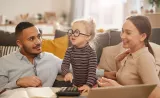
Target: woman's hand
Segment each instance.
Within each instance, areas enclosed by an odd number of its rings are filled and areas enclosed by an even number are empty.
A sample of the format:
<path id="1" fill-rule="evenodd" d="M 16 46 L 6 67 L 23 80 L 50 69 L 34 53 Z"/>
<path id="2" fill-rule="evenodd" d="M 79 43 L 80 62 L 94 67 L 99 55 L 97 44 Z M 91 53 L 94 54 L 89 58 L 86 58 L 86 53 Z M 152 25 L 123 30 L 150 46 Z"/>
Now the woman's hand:
<path id="1" fill-rule="evenodd" d="M 123 60 L 131 51 L 132 50 L 128 49 L 127 50 L 123 52 L 116 56 L 115 60 L 117 61 L 115 62 L 119 62 Z"/>
<path id="2" fill-rule="evenodd" d="M 123 52 L 116 56 L 115 60 L 116 62 L 116 66 L 117 72 L 119 70 L 121 66 L 120 63 L 131 51 L 132 50 L 128 49 L 127 50 Z"/>
<path id="3" fill-rule="evenodd" d="M 113 86 L 123 86 L 121 85 L 114 80 L 110 79 L 109 79 L 102 77 L 102 78 L 97 80 L 98 85 L 102 87 Z"/>

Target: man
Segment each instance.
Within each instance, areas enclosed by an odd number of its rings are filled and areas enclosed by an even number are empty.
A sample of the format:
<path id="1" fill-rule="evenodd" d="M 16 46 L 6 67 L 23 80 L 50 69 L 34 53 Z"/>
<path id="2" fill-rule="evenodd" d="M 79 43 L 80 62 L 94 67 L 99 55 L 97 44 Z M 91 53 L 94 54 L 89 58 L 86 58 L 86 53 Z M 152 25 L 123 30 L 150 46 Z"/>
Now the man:
<path id="1" fill-rule="evenodd" d="M 16 42 L 20 49 L 19 50 L 8 55 L 0 58 L 0 91 L 6 89 L 10 89 L 20 87 L 33 87 L 48 86 L 48 87 L 52 86 L 58 73 L 61 69 L 62 60 L 50 53 L 44 52 L 42 52 L 41 47 L 42 41 L 41 37 L 41 33 L 39 31 L 32 23 L 26 22 L 22 22 L 17 25 L 15 30 Z"/>

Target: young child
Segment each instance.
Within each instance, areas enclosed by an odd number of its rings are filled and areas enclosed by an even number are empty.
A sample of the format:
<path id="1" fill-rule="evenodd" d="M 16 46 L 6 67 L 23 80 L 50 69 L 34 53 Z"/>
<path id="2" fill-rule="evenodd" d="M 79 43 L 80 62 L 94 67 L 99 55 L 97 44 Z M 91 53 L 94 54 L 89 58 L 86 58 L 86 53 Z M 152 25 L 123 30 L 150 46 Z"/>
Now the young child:
<path id="1" fill-rule="evenodd" d="M 93 39 L 95 35 L 95 22 L 92 20 L 94 19 L 83 19 L 81 20 L 77 20 L 72 23 L 72 30 L 71 28 L 68 32 L 68 35 L 72 44 L 72 46 L 67 49 L 62 65 L 61 70 L 62 68 L 62 75 L 64 75 L 64 80 L 72 82 L 72 78 L 73 80 L 73 84 L 78 87 L 80 91 L 87 92 L 91 89 L 90 88 L 96 84 L 96 73 L 97 61 L 97 57 L 95 51 L 90 47 L 89 42 L 89 41 Z M 70 63 L 72 65 L 73 73 L 69 72 Z"/>

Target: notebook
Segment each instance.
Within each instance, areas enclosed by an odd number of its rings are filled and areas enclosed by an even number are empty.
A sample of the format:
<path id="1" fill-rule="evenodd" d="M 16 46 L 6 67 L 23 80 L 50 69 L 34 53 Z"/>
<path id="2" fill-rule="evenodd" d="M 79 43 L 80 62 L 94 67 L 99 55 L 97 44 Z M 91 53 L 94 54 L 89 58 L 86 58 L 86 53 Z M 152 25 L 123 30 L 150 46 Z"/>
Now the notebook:
<path id="1" fill-rule="evenodd" d="M 150 84 L 144 84 L 140 85 L 133 85 L 118 87 L 104 87 L 96 88 L 92 88 L 89 93 L 87 98 L 148 98 L 149 95 L 156 86 L 156 84 L 148 85 Z"/>
<path id="2" fill-rule="evenodd" d="M 39 87 L 33 88 L 35 87 L 31 87 L 22 89 L 21 88 L 17 90 L 14 90 L 16 91 L 12 94 L 10 94 L 12 95 L 8 97 L 11 98 L 57 98 L 56 94 L 48 87 Z"/>

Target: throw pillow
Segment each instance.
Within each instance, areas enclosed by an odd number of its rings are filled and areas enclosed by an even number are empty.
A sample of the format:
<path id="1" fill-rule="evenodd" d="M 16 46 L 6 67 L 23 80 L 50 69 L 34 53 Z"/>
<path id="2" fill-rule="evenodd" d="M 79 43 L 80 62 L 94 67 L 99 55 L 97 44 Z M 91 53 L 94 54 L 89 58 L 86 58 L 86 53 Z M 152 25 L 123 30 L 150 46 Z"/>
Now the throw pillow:
<path id="1" fill-rule="evenodd" d="M 116 66 L 115 57 L 120 53 L 125 50 L 124 49 L 124 47 L 123 49 L 121 43 L 117 44 L 119 45 L 110 46 L 103 48 L 102 54 L 100 60 L 100 62 L 98 66 L 99 68 L 104 69 L 107 71 L 116 71 Z"/>
<path id="2" fill-rule="evenodd" d="M 0 57 L 2 57 L 2 46 L 0 46 Z"/>
<path id="3" fill-rule="evenodd" d="M 0 46 L 0 57 L 2 57 L 2 56 L 10 54 L 10 53 L 18 50 L 20 48 L 17 46 Z"/>
<path id="4" fill-rule="evenodd" d="M 57 38 L 53 39 L 55 40 L 43 39 L 42 44 L 42 51 L 44 51 L 52 53 L 58 57 L 62 59 L 63 59 L 66 51 L 68 47 L 68 37 L 66 34 L 65 36 Z"/>

